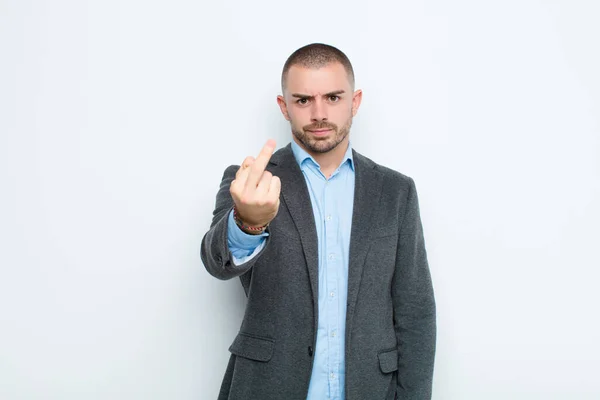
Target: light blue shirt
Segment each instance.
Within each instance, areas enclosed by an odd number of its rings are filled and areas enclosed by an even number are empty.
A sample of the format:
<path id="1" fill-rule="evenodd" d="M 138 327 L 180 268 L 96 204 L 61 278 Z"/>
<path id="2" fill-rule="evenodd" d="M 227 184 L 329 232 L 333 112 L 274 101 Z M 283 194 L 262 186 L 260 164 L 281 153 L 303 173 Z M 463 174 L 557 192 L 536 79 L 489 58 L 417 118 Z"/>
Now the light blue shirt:
<path id="1" fill-rule="evenodd" d="M 345 400 L 345 329 L 350 238 L 354 196 L 355 176 L 351 145 L 349 145 L 342 162 L 327 180 L 315 159 L 292 140 L 291 147 L 295 158 L 305 178 L 310 196 L 318 239 L 318 309 L 317 341 L 314 356 L 314 360 L 307 400 Z M 238 265 L 256 255 L 264 245 L 266 233 L 259 235 L 248 235 L 237 228 L 231 212 L 229 216 L 228 243 L 234 263 Z"/>
<path id="2" fill-rule="evenodd" d="M 235 265 L 240 265 L 254 257 L 265 246 L 266 238 L 269 234 L 265 232 L 259 235 L 251 235 L 244 232 L 236 225 L 233 215 L 233 210 L 229 213 L 228 228 L 228 245 L 229 249 L 232 254 L 232 260 Z"/>

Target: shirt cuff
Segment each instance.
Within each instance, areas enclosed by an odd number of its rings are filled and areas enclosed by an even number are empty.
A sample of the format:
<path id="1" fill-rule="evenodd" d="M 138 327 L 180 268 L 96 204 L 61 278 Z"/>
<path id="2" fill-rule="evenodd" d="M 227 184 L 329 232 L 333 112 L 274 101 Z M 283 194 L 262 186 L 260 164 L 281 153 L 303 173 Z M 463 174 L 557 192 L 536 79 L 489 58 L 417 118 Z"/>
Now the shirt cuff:
<path id="1" fill-rule="evenodd" d="M 237 259 L 241 261 L 247 257 L 251 258 L 258 253 L 263 246 L 269 233 L 268 232 L 264 232 L 259 235 L 252 235 L 244 232 L 236 225 L 233 215 L 233 210 L 231 210 L 228 217 L 228 247 L 234 257 L 234 261 Z M 239 265 L 241 262 L 235 264 Z"/>

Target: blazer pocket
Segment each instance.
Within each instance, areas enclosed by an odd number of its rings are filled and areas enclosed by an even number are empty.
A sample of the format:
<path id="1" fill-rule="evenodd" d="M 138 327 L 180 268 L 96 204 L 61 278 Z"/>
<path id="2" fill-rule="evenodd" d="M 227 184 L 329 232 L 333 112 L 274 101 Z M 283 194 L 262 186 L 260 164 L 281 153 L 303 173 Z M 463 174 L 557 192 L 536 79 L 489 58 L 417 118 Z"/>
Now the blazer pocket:
<path id="1" fill-rule="evenodd" d="M 394 349 L 384 350 L 378 354 L 379 361 L 379 365 L 382 372 L 387 374 L 392 372 L 398 370 L 398 351 L 395 347 Z"/>
<path id="2" fill-rule="evenodd" d="M 395 225 L 387 225 L 389 226 L 384 226 L 374 227 L 371 232 L 370 235 L 371 239 L 380 238 L 391 236 L 397 236 L 398 234 L 398 227 Z"/>
<path id="3" fill-rule="evenodd" d="M 274 345 L 274 340 L 269 338 L 261 337 L 240 332 L 238 334 L 229 348 L 229 351 L 234 355 L 257 361 L 265 362 L 269 361 L 272 357 Z"/>

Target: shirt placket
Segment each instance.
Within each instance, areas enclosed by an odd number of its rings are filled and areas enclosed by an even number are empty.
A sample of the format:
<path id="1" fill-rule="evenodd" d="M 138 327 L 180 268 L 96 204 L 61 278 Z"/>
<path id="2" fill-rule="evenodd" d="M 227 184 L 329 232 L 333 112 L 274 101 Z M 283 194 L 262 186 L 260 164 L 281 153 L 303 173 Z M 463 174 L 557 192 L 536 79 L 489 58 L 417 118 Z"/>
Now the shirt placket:
<path id="1" fill-rule="evenodd" d="M 339 250 L 336 246 L 336 242 L 337 226 L 336 227 L 337 215 L 335 209 L 335 205 L 329 195 L 332 190 L 332 181 L 333 175 L 325 184 L 323 199 L 324 221 L 324 233 L 326 254 L 327 288 L 327 293 L 329 294 L 327 306 L 328 316 L 328 331 L 327 329 L 329 368 L 328 375 L 330 399 L 335 400 L 339 399 L 340 393 L 340 384 L 339 380 L 340 362 L 339 335 L 338 336 L 339 307 L 338 303 L 339 295 L 338 279 L 341 257 Z"/>

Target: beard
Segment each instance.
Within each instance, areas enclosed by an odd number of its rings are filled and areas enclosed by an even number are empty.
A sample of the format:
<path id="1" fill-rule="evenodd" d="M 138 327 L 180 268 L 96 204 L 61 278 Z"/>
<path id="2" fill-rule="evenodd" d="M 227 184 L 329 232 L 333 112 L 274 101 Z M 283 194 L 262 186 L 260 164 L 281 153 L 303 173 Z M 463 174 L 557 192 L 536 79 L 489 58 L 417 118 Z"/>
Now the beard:
<path id="1" fill-rule="evenodd" d="M 307 150 L 316 153 L 326 153 L 334 149 L 348 136 L 352 123 L 352 117 L 350 117 L 344 125 L 340 129 L 336 124 L 329 122 L 314 123 L 305 126 L 300 129 L 296 128 L 293 123 L 291 123 L 293 135 L 302 143 Z M 313 137 L 309 130 L 318 130 L 320 129 L 331 129 L 333 134 L 326 137 Z"/>

